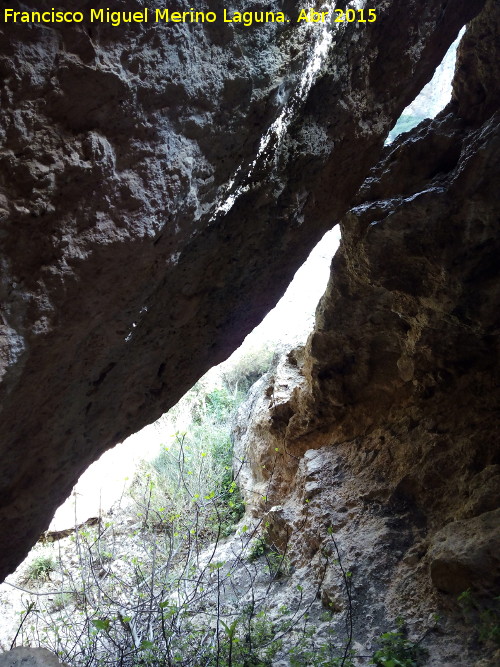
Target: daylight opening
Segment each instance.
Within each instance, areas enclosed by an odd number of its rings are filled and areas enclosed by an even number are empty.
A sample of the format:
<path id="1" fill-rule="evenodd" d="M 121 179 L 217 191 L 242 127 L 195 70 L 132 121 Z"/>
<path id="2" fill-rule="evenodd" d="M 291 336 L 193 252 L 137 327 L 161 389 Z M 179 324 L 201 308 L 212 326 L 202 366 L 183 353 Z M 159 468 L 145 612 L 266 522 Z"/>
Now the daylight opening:
<path id="1" fill-rule="evenodd" d="M 452 84 L 456 61 L 457 47 L 465 31 L 464 27 L 447 52 L 441 63 L 437 68 L 432 79 L 421 91 L 412 103 L 406 107 L 387 137 L 386 144 L 392 143 L 400 134 L 410 131 L 426 118 L 434 118 L 449 102 L 451 98 Z"/>
<path id="2" fill-rule="evenodd" d="M 248 379 L 255 378 L 267 369 L 276 351 L 305 343 L 308 335 L 312 330 L 316 306 L 326 287 L 331 260 L 336 251 L 340 238 L 339 226 L 326 233 L 312 251 L 304 264 L 299 268 L 285 293 L 276 306 L 250 334 L 228 360 L 210 370 L 196 384 L 208 393 L 213 390 L 222 390 L 226 383 L 227 389 L 242 390 L 242 382 L 248 390 Z M 154 460 L 160 452 L 161 445 L 175 437 L 175 432 L 184 431 L 189 425 L 191 400 L 181 400 L 180 404 L 169 417 L 168 413 L 104 454 L 83 474 L 69 499 L 56 511 L 50 530 L 60 530 L 73 525 L 75 520 L 80 523 L 102 511 L 107 511 L 128 487 L 132 480 L 135 470 L 141 459 Z M 229 377 L 236 378 L 239 368 L 242 375 L 238 388 L 236 379 L 229 381 Z"/>
<path id="3" fill-rule="evenodd" d="M 256 645 L 252 650 L 257 656 L 266 653 L 269 640 L 274 653 L 280 649 L 279 637 L 260 637 L 259 624 L 269 586 L 291 567 L 287 556 L 267 548 L 261 534 L 261 521 L 249 518 L 247 525 L 241 526 L 250 489 L 246 483 L 242 454 L 233 451 L 231 432 L 236 412 L 254 384 L 288 351 L 305 342 L 313 327 L 315 310 L 330 277 L 330 263 L 341 239 L 338 226 L 325 234 L 293 279 L 280 301 L 228 360 L 208 371 L 179 402 L 159 419 L 104 454 L 82 476 L 67 501 L 58 509 L 48 530 L 19 567 L 0 587 L 4 600 L 0 642 L 7 642 L 18 624 L 19 608 L 28 616 L 32 611 L 22 595 L 38 595 L 37 611 L 30 624 L 21 626 L 23 642 L 42 632 L 53 648 L 80 664 L 80 639 L 69 654 L 65 653 L 73 643 L 72 638 L 91 628 L 90 650 L 107 664 L 114 664 L 113 649 L 107 645 L 107 632 L 111 627 L 111 615 L 125 618 L 123 644 L 128 645 L 127 632 L 137 633 L 129 638 L 136 650 L 148 649 L 148 602 L 140 587 L 155 580 L 155 606 L 171 610 L 173 651 L 182 650 L 195 656 L 198 634 L 189 630 L 183 619 L 187 610 L 213 606 L 215 599 L 224 598 L 225 616 L 232 613 L 234 593 L 228 589 L 236 578 L 261 611 L 250 611 L 247 620 Z M 105 606 L 110 618 L 92 612 Z M 201 606 L 193 602 L 193 595 L 205 598 Z M 179 637 L 187 633 L 190 638 L 186 646 Z M 301 600 L 294 614 L 303 613 Z M 206 664 L 196 658 L 192 665 Z M 266 564 L 255 564 L 265 556 Z M 191 579 L 196 570 L 199 581 Z"/>

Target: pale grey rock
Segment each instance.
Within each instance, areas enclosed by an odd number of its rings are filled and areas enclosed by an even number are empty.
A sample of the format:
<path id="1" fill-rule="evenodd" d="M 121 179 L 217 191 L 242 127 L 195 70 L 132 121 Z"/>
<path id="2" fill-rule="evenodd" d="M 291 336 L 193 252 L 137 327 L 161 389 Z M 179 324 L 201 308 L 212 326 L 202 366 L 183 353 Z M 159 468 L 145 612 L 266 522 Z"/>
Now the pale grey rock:
<path id="1" fill-rule="evenodd" d="M 0 655 L 0 667 L 69 667 L 64 663 L 60 662 L 56 656 L 46 649 L 40 648 L 17 647 L 9 651 Z"/>

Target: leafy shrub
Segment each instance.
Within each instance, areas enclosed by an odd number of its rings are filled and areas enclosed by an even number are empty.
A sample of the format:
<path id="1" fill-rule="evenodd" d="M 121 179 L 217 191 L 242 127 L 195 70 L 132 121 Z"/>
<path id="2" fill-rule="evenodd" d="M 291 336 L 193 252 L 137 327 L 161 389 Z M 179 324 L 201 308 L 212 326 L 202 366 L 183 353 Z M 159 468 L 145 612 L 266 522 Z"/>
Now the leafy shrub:
<path id="1" fill-rule="evenodd" d="M 246 395 L 253 384 L 267 372 L 271 369 L 274 353 L 274 347 L 270 343 L 266 343 L 260 346 L 252 348 L 240 357 L 230 366 L 224 369 L 223 374 L 224 383 L 230 393 Z"/>
<path id="2" fill-rule="evenodd" d="M 216 388 L 205 392 L 196 385 L 186 396 L 189 415 L 185 432 L 177 432 L 168 445 L 164 445 L 161 452 L 152 463 L 144 463 L 133 485 L 132 494 L 138 505 L 139 513 L 144 525 L 154 529 L 167 528 L 176 540 L 185 534 L 187 526 L 196 519 L 196 530 L 198 535 L 208 541 L 216 536 L 226 536 L 232 533 L 244 513 L 244 503 L 232 471 L 233 448 L 229 436 L 231 419 L 241 397 L 232 395 L 226 389 Z M 183 408 L 181 404 L 177 409 L 181 415 Z"/>
<path id="3" fill-rule="evenodd" d="M 264 555 L 266 550 L 266 542 L 264 536 L 257 536 L 253 541 L 247 557 L 250 562 L 254 561 Z"/>
<path id="4" fill-rule="evenodd" d="M 489 599 L 478 599 L 469 588 L 458 596 L 458 601 L 465 619 L 469 625 L 476 628 L 478 639 L 481 642 L 491 641 L 500 645 L 500 596 Z"/>
<path id="5" fill-rule="evenodd" d="M 406 636 L 406 631 L 403 619 L 397 619 L 398 627 L 397 631 L 383 633 L 379 638 L 380 648 L 374 654 L 371 663 L 380 667 L 417 667 L 422 664 L 427 655 L 427 651 L 418 644 L 409 640 Z"/>
<path id="6" fill-rule="evenodd" d="M 45 581 L 50 579 L 50 573 L 54 571 L 56 567 L 56 562 L 51 556 L 42 554 L 38 556 L 29 564 L 27 574 L 27 579 L 34 581 L 38 580 L 41 581 Z"/>
<path id="7" fill-rule="evenodd" d="M 274 580 L 282 575 L 287 576 L 291 574 L 291 563 L 286 553 L 281 553 L 272 546 L 269 546 L 264 535 L 259 535 L 253 539 L 247 557 L 248 562 L 254 562 L 264 555 L 266 562 L 266 569 Z"/>
<path id="8" fill-rule="evenodd" d="M 289 559 L 286 554 L 280 553 L 272 548 L 266 555 L 267 566 L 270 574 L 273 578 L 277 578 L 280 576 L 289 576 L 291 572 L 291 564 Z"/>

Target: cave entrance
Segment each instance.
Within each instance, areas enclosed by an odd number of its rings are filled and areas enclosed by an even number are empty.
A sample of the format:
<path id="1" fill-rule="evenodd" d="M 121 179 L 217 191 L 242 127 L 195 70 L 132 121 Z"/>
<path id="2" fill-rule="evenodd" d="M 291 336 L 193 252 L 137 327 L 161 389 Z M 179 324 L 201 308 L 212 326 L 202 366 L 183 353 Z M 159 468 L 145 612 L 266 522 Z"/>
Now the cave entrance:
<path id="1" fill-rule="evenodd" d="M 80 589 L 84 585 L 87 594 L 99 596 L 99 578 L 124 577 L 119 567 L 134 567 L 139 538 L 147 533 L 153 540 L 147 549 L 156 549 L 155 541 L 167 536 L 169 557 L 184 551 L 193 531 L 195 541 L 206 548 L 206 542 L 218 542 L 217 532 L 213 532 L 213 521 L 220 522 L 219 537 L 234 536 L 245 507 L 240 491 L 233 479 L 233 448 L 230 438 L 231 423 L 235 409 L 244 399 L 253 383 L 269 369 L 274 356 L 305 342 L 313 327 L 315 310 L 330 277 L 330 263 L 340 241 L 340 231 L 338 226 L 325 234 L 297 273 L 280 301 L 228 360 L 208 371 L 174 407 L 157 420 L 104 454 L 85 471 L 64 504 L 57 510 L 49 527 L 14 573 L 0 586 L 0 644 L 8 646 L 19 627 L 19 614 L 34 616 L 24 627 L 30 638 L 30 633 L 49 632 L 56 617 L 72 620 L 55 622 L 70 628 L 74 626 L 73 616 L 80 618 Z M 223 515 L 200 512 L 203 528 L 198 522 L 198 514 L 186 532 L 176 524 L 193 520 L 193 504 L 209 504 L 215 492 L 214 507 L 224 507 Z M 256 526 L 245 534 L 248 557 L 253 558 L 251 546 Z M 90 621 L 93 633 L 105 628 L 106 618 Z M 33 595 L 37 601 L 36 609 L 27 602 Z M 209 574 L 218 565 L 210 562 Z M 170 536 L 164 526 L 173 526 Z"/>
<path id="2" fill-rule="evenodd" d="M 279 303 L 249 335 L 228 360 L 208 371 L 188 394 L 171 410 L 154 423 L 147 426 L 101 456 L 81 477 L 67 501 L 57 511 L 48 530 L 57 531 L 66 529 L 107 511 L 127 493 L 143 461 L 152 462 L 160 453 L 163 446 L 174 438 L 176 433 L 185 432 L 192 418 L 193 402 L 196 394 L 219 396 L 222 401 L 226 393 L 241 396 L 248 391 L 250 384 L 267 370 L 276 351 L 304 344 L 313 326 L 315 309 L 328 281 L 330 262 L 337 249 L 340 238 L 340 231 L 337 227 L 325 234 L 295 276 Z"/>

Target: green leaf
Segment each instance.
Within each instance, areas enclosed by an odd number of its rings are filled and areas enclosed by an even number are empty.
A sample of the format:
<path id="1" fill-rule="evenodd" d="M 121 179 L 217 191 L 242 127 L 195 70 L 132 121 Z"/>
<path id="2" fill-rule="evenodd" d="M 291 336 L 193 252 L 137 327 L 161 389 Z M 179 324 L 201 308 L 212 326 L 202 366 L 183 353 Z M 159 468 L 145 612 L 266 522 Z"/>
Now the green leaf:
<path id="1" fill-rule="evenodd" d="M 228 626 L 221 618 L 221 622 L 230 640 L 232 640 L 234 636 L 238 622 L 238 619 L 236 619 Z"/>
<path id="2" fill-rule="evenodd" d="M 110 626 L 110 621 L 107 619 L 95 619 L 91 621 L 92 625 L 98 630 L 101 630 L 108 631 Z"/>

